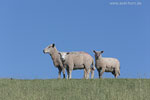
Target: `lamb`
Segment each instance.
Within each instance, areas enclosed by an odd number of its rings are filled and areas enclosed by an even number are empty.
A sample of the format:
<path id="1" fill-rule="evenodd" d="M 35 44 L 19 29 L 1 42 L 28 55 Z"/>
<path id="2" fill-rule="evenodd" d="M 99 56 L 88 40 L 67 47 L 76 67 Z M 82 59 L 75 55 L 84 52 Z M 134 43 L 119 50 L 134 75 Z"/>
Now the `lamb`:
<path id="1" fill-rule="evenodd" d="M 102 55 L 101 54 L 105 51 L 100 51 L 100 52 L 93 50 L 93 51 L 95 54 L 95 65 L 97 69 L 99 76 L 99 78 L 102 78 L 102 74 L 105 72 L 111 72 L 115 77 L 115 78 L 119 77 L 117 76 L 120 75 L 120 63 L 118 59 L 114 58 L 106 58 L 102 57 Z"/>
<path id="2" fill-rule="evenodd" d="M 63 78 L 65 78 L 65 68 L 63 66 L 62 62 L 60 58 L 59 52 L 57 50 L 55 46 L 55 44 L 52 44 L 50 45 L 43 50 L 44 54 L 48 53 L 48 55 L 49 53 L 53 61 L 54 66 L 57 68 L 58 68 L 59 72 L 58 73 L 58 78 L 61 78 L 61 73 L 63 70 Z"/>
<path id="3" fill-rule="evenodd" d="M 95 77 L 94 76 L 94 69 L 95 71 L 94 61 L 92 57 L 87 53 L 83 52 L 63 52 L 61 53 L 60 53 L 63 64 L 67 71 L 67 78 L 71 79 L 71 76 L 72 70 L 79 69 L 84 69 L 84 78 L 88 79 L 89 78 L 89 74 L 91 70 L 91 78 Z M 91 66 L 92 64 L 92 68 Z"/>

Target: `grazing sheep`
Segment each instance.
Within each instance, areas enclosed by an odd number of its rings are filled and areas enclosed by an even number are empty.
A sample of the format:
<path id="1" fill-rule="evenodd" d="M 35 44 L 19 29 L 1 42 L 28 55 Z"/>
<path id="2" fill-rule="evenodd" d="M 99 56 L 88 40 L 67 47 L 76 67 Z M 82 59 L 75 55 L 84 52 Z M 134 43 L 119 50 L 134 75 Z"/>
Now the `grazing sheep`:
<path id="1" fill-rule="evenodd" d="M 87 53 L 83 52 L 69 52 L 65 53 L 67 52 L 63 52 L 61 53 L 60 53 L 63 64 L 67 71 L 68 76 L 66 77 L 70 79 L 71 79 L 71 76 L 72 70 L 79 69 L 84 69 L 84 78 L 88 79 L 89 77 L 90 70 L 92 72 L 91 74 L 91 78 L 95 77 L 94 76 L 94 69 L 95 71 L 94 61 L 92 57 Z M 92 64 L 92 68 L 91 66 Z"/>
<path id="2" fill-rule="evenodd" d="M 117 76 L 120 75 L 120 64 L 119 60 L 118 60 L 115 58 L 106 58 L 102 57 L 101 53 L 102 54 L 104 51 L 100 51 L 100 52 L 93 50 L 93 51 L 95 54 L 95 65 L 99 74 L 99 78 L 102 78 L 102 74 L 105 72 L 111 72 L 115 77 L 115 78 L 119 77 Z"/>
<path id="3" fill-rule="evenodd" d="M 63 71 L 63 78 L 65 78 L 65 68 L 63 66 L 62 62 L 60 58 L 59 52 L 57 50 L 55 46 L 55 44 L 52 44 L 50 45 L 43 50 L 44 54 L 45 53 L 51 54 L 50 55 L 53 61 L 54 66 L 58 68 L 59 71 L 58 78 L 61 78 L 61 71 Z"/>

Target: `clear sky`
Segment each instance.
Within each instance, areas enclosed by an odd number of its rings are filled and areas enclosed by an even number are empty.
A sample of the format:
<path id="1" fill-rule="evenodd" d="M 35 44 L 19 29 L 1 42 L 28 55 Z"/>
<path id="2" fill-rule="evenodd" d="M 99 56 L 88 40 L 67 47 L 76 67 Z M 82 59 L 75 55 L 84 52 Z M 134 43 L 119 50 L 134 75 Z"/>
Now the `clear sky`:
<path id="1" fill-rule="evenodd" d="M 137 78 L 141 77 L 146 78 L 150 78 L 150 5 L 149 7 L 150 1 L 148 0 L 131 0 L 133 1 L 142 3 L 142 5 L 110 5 L 110 2 L 128 2 L 128 0 L 63 0 L 1 0 L 0 3 L 0 78 L 7 78 L 30 79 L 46 79 L 57 78 L 58 74 L 58 70 L 54 66 L 51 57 L 47 54 L 43 54 L 43 49 L 50 44 L 55 43 L 58 50 L 61 51 L 83 51 L 87 52 L 94 57 L 93 49 L 99 51 L 104 50 L 103 57 L 114 57 L 119 59 L 121 64 L 121 76 L 118 78 Z M 72 73 L 72 78 L 83 78 L 83 70 L 77 70 Z M 104 73 L 104 77 L 113 78 L 113 76 L 109 73 Z M 99 78 L 96 70 L 95 72 L 95 78 Z"/>

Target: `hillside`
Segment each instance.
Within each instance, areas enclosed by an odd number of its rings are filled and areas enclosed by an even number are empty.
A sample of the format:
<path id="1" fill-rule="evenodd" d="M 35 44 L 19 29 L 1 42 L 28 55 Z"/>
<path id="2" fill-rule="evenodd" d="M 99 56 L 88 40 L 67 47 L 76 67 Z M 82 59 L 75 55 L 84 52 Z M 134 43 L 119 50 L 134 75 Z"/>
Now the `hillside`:
<path id="1" fill-rule="evenodd" d="M 150 100 L 150 79 L 101 79 L 87 80 L 79 79 L 65 80 L 61 79 L 37 80 L 18 80 L 12 79 L 14 80 L 8 79 L 0 79 L 0 100 Z"/>

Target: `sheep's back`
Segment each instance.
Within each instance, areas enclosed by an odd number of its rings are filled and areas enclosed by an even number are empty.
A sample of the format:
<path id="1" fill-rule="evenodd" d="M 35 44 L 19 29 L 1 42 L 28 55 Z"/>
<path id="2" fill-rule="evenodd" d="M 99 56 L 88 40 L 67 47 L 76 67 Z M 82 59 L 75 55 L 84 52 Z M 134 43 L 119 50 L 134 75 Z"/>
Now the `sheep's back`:
<path id="1" fill-rule="evenodd" d="M 93 59 L 91 56 L 92 55 L 87 54 L 89 53 L 83 52 L 70 52 L 66 57 L 66 59 L 67 63 L 72 62 L 75 64 L 81 65 L 82 64 L 88 63 L 92 63 Z"/>
<path id="2" fill-rule="evenodd" d="M 104 58 L 99 59 L 96 61 L 96 65 L 99 67 L 111 67 L 115 68 L 116 67 L 120 67 L 120 64 L 118 59 L 114 58 L 106 58 L 102 57 Z"/>

